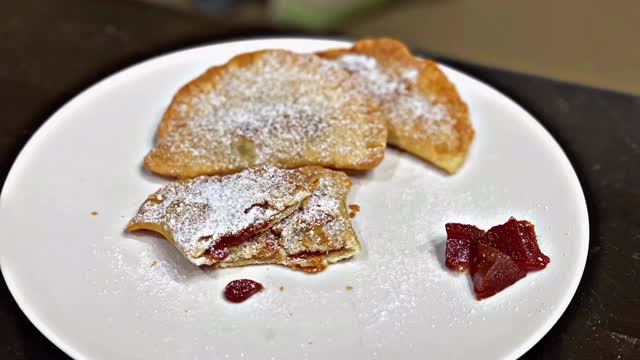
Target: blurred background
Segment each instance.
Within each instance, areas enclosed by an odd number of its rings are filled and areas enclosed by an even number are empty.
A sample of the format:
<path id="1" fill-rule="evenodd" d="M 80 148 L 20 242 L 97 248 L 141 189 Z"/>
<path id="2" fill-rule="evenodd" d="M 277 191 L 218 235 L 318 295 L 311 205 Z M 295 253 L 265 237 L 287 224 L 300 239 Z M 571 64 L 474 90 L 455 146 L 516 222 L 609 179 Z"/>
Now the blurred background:
<path id="1" fill-rule="evenodd" d="M 450 58 L 614 90 L 640 94 L 640 0 L 540 0 L 534 1 L 500 0 L 227 0 L 136 0 L 155 4 L 176 10 L 209 17 L 213 25 L 223 23 L 237 27 L 274 27 L 320 34 L 340 34 L 354 37 L 375 36 L 390 36 L 399 38 L 414 48 Z"/>

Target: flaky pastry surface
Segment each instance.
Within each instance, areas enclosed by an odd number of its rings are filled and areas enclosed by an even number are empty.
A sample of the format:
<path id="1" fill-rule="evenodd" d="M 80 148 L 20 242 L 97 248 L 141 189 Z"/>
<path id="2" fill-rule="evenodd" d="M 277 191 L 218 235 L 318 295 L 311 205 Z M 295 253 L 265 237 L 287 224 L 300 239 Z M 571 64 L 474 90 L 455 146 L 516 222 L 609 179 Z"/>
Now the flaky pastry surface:
<path id="1" fill-rule="evenodd" d="M 462 100 L 453 85 L 433 61 L 417 58 L 399 41 L 384 38 L 358 41 L 349 49 L 339 49 L 320 52 L 319 56 L 335 61 L 356 76 L 380 102 L 383 115 L 386 119 L 388 127 L 388 143 L 415 155 L 450 173 L 455 173 L 465 161 L 474 133 L 466 105 Z"/>
<path id="2" fill-rule="evenodd" d="M 329 264 L 352 256 L 359 251 L 360 245 L 351 224 L 346 204 L 346 198 L 351 186 L 348 176 L 342 172 L 312 166 L 291 170 L 263 167 L 249 169 L 233 175 L 208 177 L 203 176 L 190 180 L 177 181 L 166 186 L 149 197 L 129 224 L 128 231 L 149 230 L 158 232 L 171 242 L 194 264 L 221 267 L 243 266 L 253 264 L 279 264 L 309 272 L 321 271 Z"/>
<path id="3" fill-rule="evenodd" d="M 282 50 L 265 50 L 238 55 L 223 65 L 213 67 L 178 91 L 165 113 L 158 128 L 155 146 L 145 158 L 144 167 L 160 175 L 183 178 L 205 175 L 233 173 L 256 165 L 271 165 L 288 168 L 310 165 L 316 165 L 342 169 L 371 169 L 382 161 L 386 144 L 386 128 L 376 100 L 339 65 L 311 54 L 299 54 Z"/>

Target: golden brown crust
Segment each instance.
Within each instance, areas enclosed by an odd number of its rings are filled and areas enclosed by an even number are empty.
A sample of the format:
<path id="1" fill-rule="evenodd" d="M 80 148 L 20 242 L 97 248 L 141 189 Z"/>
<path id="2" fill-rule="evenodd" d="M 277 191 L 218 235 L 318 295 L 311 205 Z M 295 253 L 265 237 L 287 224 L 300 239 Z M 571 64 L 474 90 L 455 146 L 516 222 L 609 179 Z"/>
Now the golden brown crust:
<path id="1" fill-rule="evenodd" d="M 470 121 L 467 107 L 458 94 L 455 87 L 433 61 L 417 58 L 413 56 L 406 46 L 397 40 L 383 38 L 357 41 L 351 49 L 336 49 L 318 53 L 319 56 L 329 59 L 337 60 L 346 55 L 362 55 L 373 58 L 389 78 L 400 79 L 403 72 L 409 70 L 417 70 L 417 77 L 413 83 L 404 82 L 408 90 L 404 92 L 396 92 L 381 99 L 383 113 L 386 117 L 389 129 L 388 140 L 390 144 L 412 153 L 451 173 L 456 172 L 464 162 L 474 137 L 474 131 Z M 402 96 L 421 96 L 434 106 L 438 106 L 445 111 L 452 121 L 451 125 L 446 127 L 434 125 L 437 121 L 426 116 L 423 121 L 413 121 L 413 119 L 390 118 L 396 113 Z M 425 134 L 417 137 L 416 134 Z"/>
<path id="2" fill-rule="evenodd" d="M 195 264 L 203 264 L 206 251 L 216 246 L 243 242 L 256 234 L 261 233 L 297 210 L 305 199 L 311 196 L 318 186 L 318 178 L 304 169 L 289 170 L 263 166 L 249 169 L 233 175 L 207 177 L 203 176 L 187 180 L 176 181 L 166 185 L 147 198 L 136 215 L 130 220 L 127 230 L 133 231 L 142 229 L 156 231 L 172 242 L 181 253 Z"/>
<path id="3" fill-rule="evenodd" d="M 339 66 L 310 54 L 297 54 L 282 50 L 265 50 L 236 56 L 226 64 L 213 67 L 178 91 L 165 113 L 158 128 L 156 145 L 145 158 L 144 167 L 161 175 L 183 178 L 205 175 L 233 173 L 249 167 L 265 164 L 288 168 L 310 165 L 319 165 L 334 168 L 365 170 L 373 168 L 382 161 L 384 154 L 386 131 L 377 102 Z"/>
<path id="4" fill-rule="evenodd" d="M 255 264 L 278 264 L 307 272 L 318 272 L 324 270 L 328 265 L 350 257 L 359 252 L 360 244 L 350 222 L 346 202 L 346 198 L 352 184 L 348 176 L 342 172 L 334 171 L 317 167 L 306 167 L 301 169 L 307 176 L 318 178 L 319 184 L 316 190 L 302 205 L 300 209 L 273 226 L 270 230 L 266 231 L 239 245 L 229 249 L 229 258 L 212 265 L 219 267 L 231 267 Z"/>
<path id="5" fill-rule="evenodd" d="M 186 258 L 196 265 L 210 265 L 216 267 L 242 266 L 252 264 L 280 264 L 299 270 L 311 272 L 321 271 L 329 264 L 354 255 L 359 251 L 360 245 L 351 224 L 346 205 L 346 198 L 351 186 L 350 178 L 342 172 L 312 166 L 291 170 L 261 168 L 249 169 L 237 174 L 220 177 L 202 177 L 170 184 L 150 196 L 128 226 L 127 231 L 147 230 L 156 231 L 176 246 Z M 283 188 L 275 192 L 267 183 L 265 189 L 252 189 L 261 180 L 275 181 L 273 187 Z M 260 228 L 249 237 L 238 238 L 237 234 L 261 224 Z M 253 192 L 244 199 L 235 199 L 233 193 Z M 228 234 L 235 236 L 232 242 L 227 242 Z M 271 191 L 271 195 L 264 197 L 265 191 Z M 261 177 L 265 171 L 269 173 L 268 177 Z M 233 233 L 227 229 L 237 229 Z"/>

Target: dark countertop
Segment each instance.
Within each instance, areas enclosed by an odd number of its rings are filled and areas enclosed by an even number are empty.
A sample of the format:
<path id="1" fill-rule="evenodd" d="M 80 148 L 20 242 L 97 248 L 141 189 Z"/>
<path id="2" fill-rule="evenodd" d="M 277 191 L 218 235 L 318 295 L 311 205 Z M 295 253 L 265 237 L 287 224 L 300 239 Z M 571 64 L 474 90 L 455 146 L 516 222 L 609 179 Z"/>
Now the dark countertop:
<path id="1" fill-rule="evenodd" d="M 591 229 L 590 250 L 585 272 L 577 292 L 568 309 L 548 334 L 522 358 L 531 359 L 639 359 L 640 353 L 640 97 L 611 92 L 442 59 L 446 62 L 494 86 L 511 97 L 538 118 L 563 147 L 576 169 L 588 201 Z M 89 1 L 81 0 L 57 0 L 53 8 L 35 0 L 0 3 L 0 109 L 4 110 L 0 124 L 0 184 L 4 180 L 19 150 L 42 122 L 61 105 L 89 85 L 124 67 L 152 56 L 188 46 L 253 35 L 286 33 L 287 29 L 273 28 L 248 28 L 135 2 L 120 0 Z M 0 359 L 67 358 L 64 354 L 48 341 L 23 315 L 4 284 L 0 280 Z"/>

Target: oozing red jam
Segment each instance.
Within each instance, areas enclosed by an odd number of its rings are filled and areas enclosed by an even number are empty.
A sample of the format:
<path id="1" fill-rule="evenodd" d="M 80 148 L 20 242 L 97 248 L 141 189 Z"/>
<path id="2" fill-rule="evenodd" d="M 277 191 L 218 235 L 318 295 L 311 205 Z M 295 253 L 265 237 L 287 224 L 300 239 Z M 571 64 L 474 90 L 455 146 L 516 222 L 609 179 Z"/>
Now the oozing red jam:
<path id="1" fill-rule="evenodd" d="M 217 244 L 213 247 L 208 249 L 206 253 L 206 255 L 218 261 L 223 260 L 229 255 L 226 246 L 221 246 Z"/>
<path id="2" fill-rule="evenodd" d="M 217 243 L 206 251 L 205 255 L 210 257 L 218 261 L 224 260 L 229 254 L 228 250 L 229 248 L 240 244 L 248 240 L 255 235 L 265 230 L 269 227 L 269 223 L 262 223 L 264 224 L 259 224 L 249 227 L 238 233 L 225 235 L 221 236 Z"/>
<path id="3" fill-rule="evenodd" d="M 263 290 L 263 285 L 255 281 L 247 279 L 232 280 L 225 288 L 224 292 L 224 296 L 229 302 L 236 303 L 240 303 L 245 301 L 252 296 L 257 293 Z"/>
<path id="4" fill-rule="evenodd" d="M 445 256 L 445 263 L 448 268 L 462 272 L 470 269 L 475 292 L 478 299 L 483 299 L 493 295 L 514 283 L 525 276 L 527 272 L 544 269 L 550 261 L 549 257 L 543 254 L 539 248 L 533 224 L 524 220 L 519 221 L 512 217 L 504 224 L 495 226 L 486 232 L 472 225 L 450 223 L 446 224 L 447 238 Z"/>

